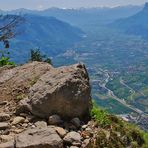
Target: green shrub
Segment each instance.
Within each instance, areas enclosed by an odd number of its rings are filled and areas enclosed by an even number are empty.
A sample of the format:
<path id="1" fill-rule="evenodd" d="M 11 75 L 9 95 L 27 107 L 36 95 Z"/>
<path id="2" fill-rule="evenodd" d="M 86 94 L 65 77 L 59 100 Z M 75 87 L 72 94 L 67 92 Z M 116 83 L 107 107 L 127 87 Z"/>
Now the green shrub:
<path id="1" fill-rule="evenodd" d="M 0 67 L 7 65 L 14 65 L 15 67 L 15 63 L 13 62 L 11 62 L 9 57 L 5 57 L 3 55 L 0 59 Z"/>
<path id="2" fill-rule="evenodd" d="M 10 61 L 10 53 L 6 47 L 5 49 L 1 50 L 0 51 L 0 55 L 1 53 L 0 58 L 0 67 L 7 65 L 15 65 L 15 63 Z"/>
<path id="3" fill-rule="evenodd" d="M 142 144 L 142 148 L 148 148 L 148 132 L 144 132 L 146 133 L 143 133 L 143 137 L 145 142 L 143 146 Z"/>
<path id="4" fill-rule="evenodd" d="M 52 62 L 50 58 L 48 57 L 45 56 L 47 55 L 42 55 L 41 51 L 39 50 L 41 49 L 31 49 L 30 54 L 30 61 L 33 61 L 44 62 L 48 63 L 52 65 Z"/>
<path id="5" fill-rule="evenodd" d="M 24 94 L 18 94 L 16 97 L 16 101 L 19 101 L 25 98 L 27 96 Z"/>
<path id="6" fill-rule="evenodd" d="M 111 122 L 111 121 L 108 116 L 108 113 L 104 110 L 103 110 L 98 107 L 97 106 L 94 102 L 93 104 L 93 107 L 91 111 L 91 117 L 95 119 L 99 124 L 99 125 L 104 127 L 110 124 Z"/>
<path id="7" fill-rule="evenodd" d="M 97 121 L 100 126 L 97 134 L 96 135 L 95 139 L 92 139 L 91 143 L 91 147 L 94 148 L 100 148 L 107 147 L 111 148 L 118 147 L 122 148 L 130 146 L 132 148 L 140 148 L 138 147 L 144 148 L 148 148 L 148 133 L 145 132 L 141 130 L 137 126 L 124 121 L 120 118 L 117 117 L 113 115 L 108 114 L 107 112 L 98 107 L 97 106 L 94 102 L 93 104 L 93 107 L 91 111 L 91 117 L 96 121 Z"/>

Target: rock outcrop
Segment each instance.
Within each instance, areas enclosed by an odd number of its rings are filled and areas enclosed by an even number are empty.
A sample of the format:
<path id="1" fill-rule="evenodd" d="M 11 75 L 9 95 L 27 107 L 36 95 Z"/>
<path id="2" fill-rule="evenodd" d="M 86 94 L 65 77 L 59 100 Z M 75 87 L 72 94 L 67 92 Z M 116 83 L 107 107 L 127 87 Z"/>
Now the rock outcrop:
<path id="1" fill-rule="evenodd" d="M 2 67 L 0 69 L 0 94 L 1 94 L 0 98 L 0 102 L 4 100 L 5 102 L 7 98 L 7 102 L 8 101 L 15 99 L 23 99 L 23 95 L 27 95 L 29 89 L 40 77 L 41 76 L 52 69 L 54 68 L 50 65 L 46 63 L 40 62 L 32 62 L 34 63 L 29 63 L 21 66 L 15 67 L 10 66 Z"/>
<path id="2" fill-rule="evenodd" d="M 20 104 L 21 104 L 18 110 L 22 108 L 26 110 L 26 106 L 33 115 L 38 116 L 42 118 L 47 118 L 51 115 L 56 114 L 60 115 L 63 118 L 70 119 L 68 118 L 78 117 L 81 119 L 88 118 L 91 106 L 90 87 L 88 74 L 84 65 L 80 64 L 76 64 L 71 66 L 66 66 L 58 68 L 52 68 L 39 78 L 39 80 L 29 89 L 28 98 L 24 100 L 22 100 Z"/>
<path id="3" fill-rule="evenodd" d="M 137 129 L 126 126 L 126 125 L 122 120 L 112 116 L 107 115 L 101 122 L 97 119 L 102 112 L 96 112 L 96 120 L 95 116 L 87 122 L 83 120 L 89 117 L 89 112 L 91 108 L 90 88 L 88 75 L 84 65 L 80 64 L 65 67 L 55 68 L 46 63 L 36 62 L 25 64 L 25 65 L 14 68 L 10 66 L 6 67 L 0 68 L 0 140 L 0 148 L 69 148 L 112 147 L 142 147 L 144 143 L 144 140 L 141 134 Z M 15 110 L 20 101 L 20 104 L 17 109 L 18 117 Z M 31 112 L 24 113 L 27 110 Z M 103 126 L 102 121 L 105 121 Z M 108 125 L 104 124 L 108 122 Z"/>

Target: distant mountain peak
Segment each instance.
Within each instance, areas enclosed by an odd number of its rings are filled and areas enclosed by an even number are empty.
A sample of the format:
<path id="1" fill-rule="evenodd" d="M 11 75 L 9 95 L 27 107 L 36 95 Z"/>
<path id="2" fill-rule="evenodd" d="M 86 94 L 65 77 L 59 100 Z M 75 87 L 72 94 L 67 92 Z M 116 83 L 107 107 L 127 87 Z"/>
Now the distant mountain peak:
<path id="1" fill-rule="evenodd" d="M 148 11 L 148 2 L 146 2 L 143 10 L 146 11 Z"/>
<path id="2" fill-rule="evenodd" d="M 140 36 L 145 39 L 148 40 L 148 26 L 147 28 L 148 20 L 148 2 L 146 2 L 144 7 L 143 7 L 142 11 L 140 11 L 134 15 L 130 17 L 124 19 L 116 20 L 112 25 L 113 27 L 117 29 L 122 30 L 127 34 L 137 35 Z"/>

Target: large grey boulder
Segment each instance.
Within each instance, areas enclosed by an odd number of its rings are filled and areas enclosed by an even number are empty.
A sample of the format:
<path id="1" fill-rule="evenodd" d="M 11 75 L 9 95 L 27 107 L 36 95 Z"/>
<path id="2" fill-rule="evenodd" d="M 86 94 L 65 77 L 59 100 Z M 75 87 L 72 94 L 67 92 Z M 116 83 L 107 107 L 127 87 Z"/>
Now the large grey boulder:
<path id="1" fill-rule="evenodd" d="M 28 91 L 31 86 L 44 74 L 48 71 L 53 68 L 50 64 L 42 62 L 31 62 L 33 63 L 28 63 L 21 66 L 14 67 L 10 66 L 5 66 L 1 68 L 0 69 L 0 102 L 3 101 L 8 101 L 13 100 L 18 98 L 21 99 L 28 94 Z"/>
<path id="2" fill-rule="evenodd" d="M 47 127 L 49 128 L 41 128 L 29 129 L 24 132 L 17 135 L 15 139 L 15 142 L 16 148 L 62 148 L 63 146 L 63 142 L 62 140 L 56 132 L 54 128 Z"/>
<path id="3" fill-rule="evenodd" d="M 28 99 L 23 100 L 20 104 L 20 108 L 23 106 L 28 109 L 31 113 L 35 115 L 43 118 L 47 118 L 51 115 L 56 114 L 60 115 L 63 118 L 71 118 L 78 117 L 81 119 L 85 119 L 89 117 L 89 112 L 91 107 L 91 103 L 90 90 L 91 92 L 89 81 L 89 77 L 86 69 L 84 65 L 82 64 L 77 64 L 70 66 L 66 66 L 58 68 L 53 68 L 49 71 L 46 72 L 46 74 L 42 75 L 38 81 L 30 88 L 29 92 Z"/>

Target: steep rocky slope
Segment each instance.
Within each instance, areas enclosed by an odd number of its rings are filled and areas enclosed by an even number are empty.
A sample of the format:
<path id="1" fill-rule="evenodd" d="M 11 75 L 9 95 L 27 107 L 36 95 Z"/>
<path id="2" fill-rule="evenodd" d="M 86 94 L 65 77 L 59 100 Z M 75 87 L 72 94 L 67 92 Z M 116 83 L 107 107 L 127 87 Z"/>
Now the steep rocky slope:
<path id="1" fill-rule="evenodd" d="M 0 148 L 72 148 L 102 148 L 106 147 L 110 148 L 121 147 L 142 147 L 147 146 L 144 137 L 144 133 L 137 128 L 129 125 L 121 119 L 108 114 L 94 106 L 92 107 L 92 101 L 90 96 L 91 90 L 90 92 L 89 77 L 86 69 L 83 64 L 77 64 L 70 66 L 55 68 L 46 63 L 38 62 L 33 62 L 21 66 L 15 67 L 8 66 L 0 68 L 0 144 Z"/>

